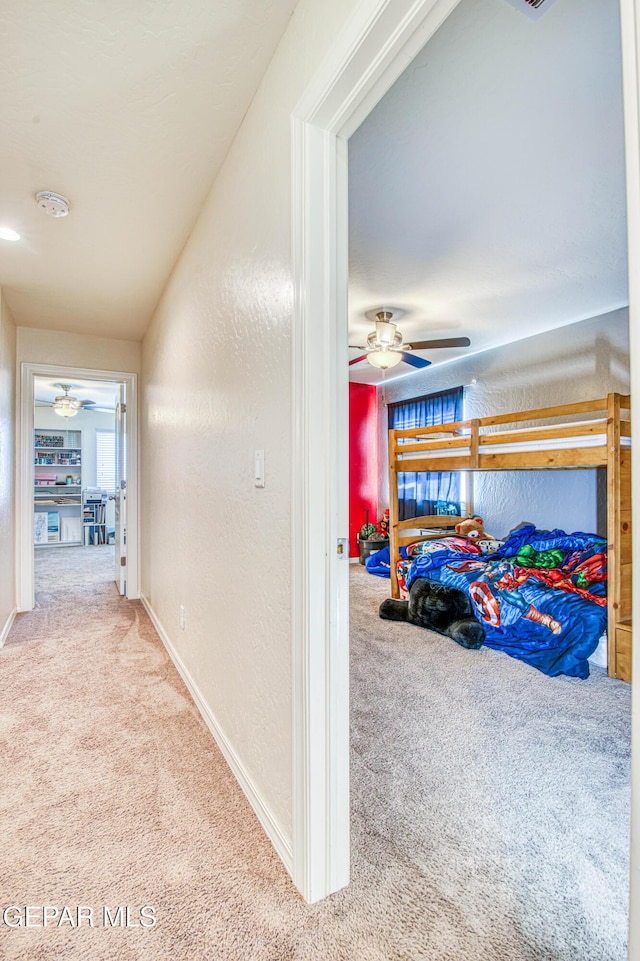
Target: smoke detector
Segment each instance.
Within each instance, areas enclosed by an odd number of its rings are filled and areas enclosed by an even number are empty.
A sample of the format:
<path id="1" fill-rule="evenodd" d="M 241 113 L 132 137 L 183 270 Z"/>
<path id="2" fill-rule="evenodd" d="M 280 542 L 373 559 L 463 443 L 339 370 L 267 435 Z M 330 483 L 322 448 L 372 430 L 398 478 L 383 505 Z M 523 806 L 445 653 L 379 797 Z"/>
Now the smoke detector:
<path id="1" fill-rule="evenodd" d="M 57 218 L 63 217 L 68 215 L 70 207 L 69 201 L 63 196 L 57 193 L 50 191 L 41 191 L 36 194 L 36 200 L 39 206 L 50 216 Z"/>

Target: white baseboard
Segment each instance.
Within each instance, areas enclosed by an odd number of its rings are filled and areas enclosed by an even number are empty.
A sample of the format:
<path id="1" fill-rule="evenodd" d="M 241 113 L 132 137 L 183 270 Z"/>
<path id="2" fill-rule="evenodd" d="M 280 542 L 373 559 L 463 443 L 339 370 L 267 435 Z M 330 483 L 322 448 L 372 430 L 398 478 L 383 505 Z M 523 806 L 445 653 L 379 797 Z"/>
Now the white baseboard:
<path id="1" fill-rule="evenodd" d="M 3 628 L 0 634 L 0 648 L 2 648 L 5 643 L 14 621 L 16 614 L 18 613 L 17 608 L 14 608 L 7 619 Z"/>
<path id="2" fill-rule="evenodd" d="M 193 678 L 184 664 L 145 595 L 141 592 L 140 599 L 171 659 L 188 689 L 194 702 L 260 822 L 264 830 L 290 875 L 293 876 L 293 853 L 291 844 L 272 815 L 266 802 L 228 740 Z"/>

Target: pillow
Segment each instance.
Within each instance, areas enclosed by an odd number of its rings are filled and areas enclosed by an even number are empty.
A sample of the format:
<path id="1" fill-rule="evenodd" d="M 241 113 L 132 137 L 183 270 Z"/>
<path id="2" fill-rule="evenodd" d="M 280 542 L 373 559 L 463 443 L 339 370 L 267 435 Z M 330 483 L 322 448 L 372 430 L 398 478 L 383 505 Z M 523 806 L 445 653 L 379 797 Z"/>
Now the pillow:
<path id="1" fill-rule="evenodd" d="M 477 541 L 479 547 L 482 554 L 494 553 L 502 547 L 505 542 L 491 538 L 482 538 Z"/>
<path id="2" fill-rule="evenodd" d="M 407 556 L 411 558 L 444 550 L 454 550 L 464 548 L 465 553 L 480 553 L 480 549 L 477 545 L 478 542 L 456 536 L 450 536 L 436 539 L 422 541 L 411 544 L 407 547 Z"/>

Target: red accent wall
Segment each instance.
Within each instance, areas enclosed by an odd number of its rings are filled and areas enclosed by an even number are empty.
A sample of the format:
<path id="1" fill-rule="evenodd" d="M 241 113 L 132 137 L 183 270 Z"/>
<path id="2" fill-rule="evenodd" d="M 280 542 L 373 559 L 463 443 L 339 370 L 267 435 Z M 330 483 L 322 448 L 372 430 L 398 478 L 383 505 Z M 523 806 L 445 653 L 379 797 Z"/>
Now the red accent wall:
<path id="1" fill-rule="evenodd" d="M 379 521 L 377 500 L 379 463 L 378 454 L 377 409 L 377 388 L 373 385 L 349 383 L 349 528 L 350 556 L 358 556 L 357 534 L 366 518 L 365 511 L 369 509 L 369 519 L 373 524 Z"/>

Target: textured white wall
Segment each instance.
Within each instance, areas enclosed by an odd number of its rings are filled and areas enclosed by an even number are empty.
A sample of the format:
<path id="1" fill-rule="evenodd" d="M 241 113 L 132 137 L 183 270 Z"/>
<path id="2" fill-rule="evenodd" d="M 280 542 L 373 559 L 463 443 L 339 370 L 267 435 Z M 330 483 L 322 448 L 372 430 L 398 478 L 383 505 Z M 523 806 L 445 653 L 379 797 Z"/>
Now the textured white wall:
<path id="1" fill-rule="evenodd" d="M 144 476 L 142 504 L 142 590 L 235 753 L 286 839 L 291 837 L 290 510 L 290 333 L 292 302 L 290 230 L 291 226 L 290 115 L 310 76 L 355 4 L 354 0 L 301 0 L 165 291 L 143 345 L 142 451 Z M 266 488 L 259 491 L 253 484 L 254 449 L 266 450 Z M 179 631 L 178 605 L 186 607 L 186 631 Z"/>
<path id="2" fill-rule="evenodd" d="M 390 383 L 379 391 L 381 445 L 382 459 L 380 502 L 388 503 L 388 461 L 383 460 L 387 449 L 387 412 L 384 404 L 460 385 L 469 385 L 474 377 L 478 382 L 466 389 L 465 413 L 469 418 L 605 397 L 609 391 L 629 392 L 629 355 L 628 312 L 627 308 L 430 369 Z M 483 516 L 487 531 L 501 537 L 524 519 L 544 529 L 558 527 L 606 534 L 606 491 L 603 486 L 603 471 L 571 471 L 499 472 L 475 475 L 475 510 Z"/>
<path id="3" fill-rule="evenodd" d="M 15 608 L 15 582 L 14 569 L 15 547 L 14 491 L 15 383 L 16 364 L 15 359 L 16 334 L 13 319 L 3 295 L 0 291 L 0 556 L 2 560 L 2 575 L 0 579 L 0 632 Z"/>
<path id="4" fill-rule="evenodd" d="M 96 336 L 23 327 L 17 327 L 17 364 L 26 363 L 66 366 L 102 370 L 139 373 L 141 348 L 140 343 Z"/>

